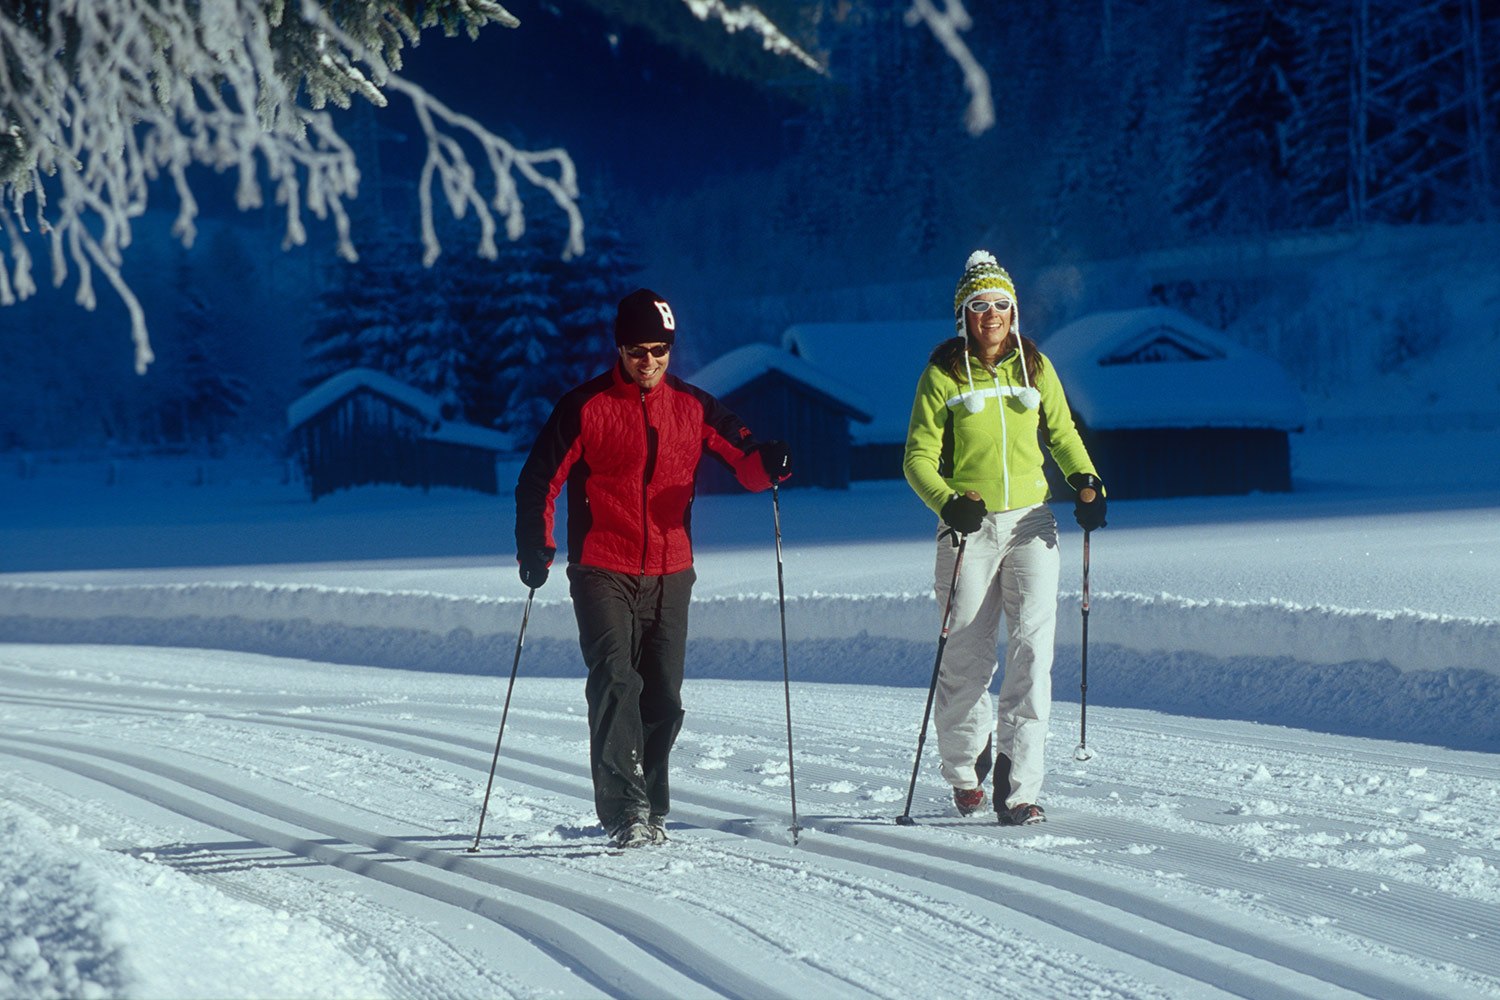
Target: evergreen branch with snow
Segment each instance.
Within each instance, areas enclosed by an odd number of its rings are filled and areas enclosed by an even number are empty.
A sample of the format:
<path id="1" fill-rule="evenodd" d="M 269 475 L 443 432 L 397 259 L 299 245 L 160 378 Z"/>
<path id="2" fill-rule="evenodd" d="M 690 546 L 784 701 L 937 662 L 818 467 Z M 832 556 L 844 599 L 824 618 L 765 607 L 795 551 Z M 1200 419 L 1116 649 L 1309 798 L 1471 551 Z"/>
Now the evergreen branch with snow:
<path id="1" fill-rule="evenodd" d="M 429 27 L 472 35 L 489 23 L 517 27 L 517 19 L 494 0 L 292 0 L 110 0 L 106 2 L 11 0 L 0 7 L 0 306 L 13 304 L 36 293 L 29 233 L 47 238 L 54 287 L 61 287 L 76 270 L 78 305 L 95 308 L 94 272 L 102 274 L 128 309 L 138 372 L 153 361 L 145 314 L 121 272 L 134 221 L 147 209 L 151 181 L 167 178 L 177 198 L 173 235 L 191 247 L 199 208 L 187 172 L 194 165 L 237 174 L 236 203 L 243 210 L 264 204 L 263 182 L 283 209 L 286 247 L 306 242 L 305 212 L 333 223 L 341 256 L 355 257 L 345 202 L 358 194 L 359 164 L 324 109 L 329 103 L 346 108 L 358 97 L 384 107 L 388 90 L 402 93 L 417 106 L 429 142 L 429 176 L 438 175 L 455 216 L 474 208 L 481 221 L 480 253 L 494 256 L 492 207 L 514 239 L 525 223 L 515 174 L 549 193 L 572 220 L 566 254 L 578 253 L 583 233 L 573 166 L 563 150 L 522 151 L 431 98 L 421 87 L 398 76 L 402 50 Z M 457 140 L 444 129 L 462 132 L 481 146 L 497 181 L 494 195 L 486 201 Z M 423 199 L 424 232 L 432 234 L 430 194 Z M 427 245 L 429 261 L 437 251 L 435 236 Z"/>

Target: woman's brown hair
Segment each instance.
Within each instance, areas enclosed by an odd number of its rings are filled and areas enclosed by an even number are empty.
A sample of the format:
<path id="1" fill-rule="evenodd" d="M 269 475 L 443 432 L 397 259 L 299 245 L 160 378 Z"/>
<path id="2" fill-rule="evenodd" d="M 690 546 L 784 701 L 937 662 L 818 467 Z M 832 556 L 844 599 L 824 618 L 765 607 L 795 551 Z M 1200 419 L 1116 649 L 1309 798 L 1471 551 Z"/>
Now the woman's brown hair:
<path id="1" fill-rule="evenodd" d="M 929 364 L 934 365 L 947 372 L 958 382 L 967 382 L 964 357 L 966 350 L 974 354 L 974 346 L 970 338 L 956 336 L 936 345 L 929 358 Z M 1036 343 L 1022 334 L 1021 339 L 1025 359 L 1027 379 L 1032 386 L 1036 385 L 1043 368 L 1043 358 Z"/>

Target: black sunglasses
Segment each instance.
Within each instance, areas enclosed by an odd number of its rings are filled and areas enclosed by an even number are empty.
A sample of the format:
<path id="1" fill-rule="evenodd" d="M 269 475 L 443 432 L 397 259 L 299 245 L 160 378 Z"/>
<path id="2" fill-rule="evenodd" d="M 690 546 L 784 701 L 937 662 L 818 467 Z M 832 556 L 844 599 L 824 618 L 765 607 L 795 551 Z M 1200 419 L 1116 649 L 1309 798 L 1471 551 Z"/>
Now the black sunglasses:
<path id="1" fill-rule="evenodd" d="M 630 346 L 622 347 L 625 355 L 634 360 L 641 360 L 649 353 L 652 357 L 660 359 L 666 357 L 671 349 L 671 344 L 659 344 L 651 347 L 637 346 Z"/>

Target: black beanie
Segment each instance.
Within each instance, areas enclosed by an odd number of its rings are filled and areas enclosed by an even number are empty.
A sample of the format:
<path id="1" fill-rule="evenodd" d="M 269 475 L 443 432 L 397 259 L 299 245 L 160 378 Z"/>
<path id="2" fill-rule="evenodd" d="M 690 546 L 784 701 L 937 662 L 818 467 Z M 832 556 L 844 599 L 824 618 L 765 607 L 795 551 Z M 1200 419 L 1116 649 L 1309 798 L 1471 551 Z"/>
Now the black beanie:
<path id="1" fill-rule="evenodd" d="M 614 325 L 615 343 L 620 346 L 662 342 L 672 344 L 675 338 L 676 321 L 671 309 L 663 297 L 648 289 L 638 288 L 619 302 Z"/>

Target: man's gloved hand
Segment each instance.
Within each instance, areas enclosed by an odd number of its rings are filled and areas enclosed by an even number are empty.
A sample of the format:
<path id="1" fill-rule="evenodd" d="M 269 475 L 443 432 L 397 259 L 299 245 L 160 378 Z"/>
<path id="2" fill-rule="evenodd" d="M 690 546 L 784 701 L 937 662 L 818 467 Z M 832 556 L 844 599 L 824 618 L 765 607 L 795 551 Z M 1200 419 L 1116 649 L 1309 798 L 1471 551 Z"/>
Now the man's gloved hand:
<path id="1" fill-rule="evenodd" d="M 790 456 L 788 445 L 784 441 L 773 440 L 765 442 L 758 446 L 757 451 L 768 477 L 774 482 L 778 482 L 789 477 L 791 473 Z"/>
<path id="2" fill-rule="evenodd" d="M 1096 530 L 1106 526 L 1106 512 L 1107 508 L 1103 485 L 1097 476 L 1087 473 L 1075 473 L 1067 478 L 1067 482 L 1075 489 L 1075 519 L 1081 528 L 1086 531 Z"/>
<path id="3" fill-rule="evenodd" d="M 983 500 L 977 492 L 971 490 L 965 495 L 955 494 L 941 509 L 940 516 L 948 526 L 961 533 L 968 534 L 979 530 L 987 510 Z"/>
<path id="4" fill-rule="evenodd" d="M 519 575 L 523 584 L 532 589 L 537 589 L 544 585 L 548 578 L 550 564 L 555 554 L 555 549 L 550 547 L 541 547 L 518 553 Z"/>

